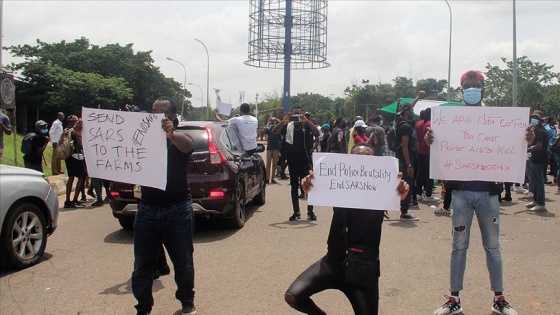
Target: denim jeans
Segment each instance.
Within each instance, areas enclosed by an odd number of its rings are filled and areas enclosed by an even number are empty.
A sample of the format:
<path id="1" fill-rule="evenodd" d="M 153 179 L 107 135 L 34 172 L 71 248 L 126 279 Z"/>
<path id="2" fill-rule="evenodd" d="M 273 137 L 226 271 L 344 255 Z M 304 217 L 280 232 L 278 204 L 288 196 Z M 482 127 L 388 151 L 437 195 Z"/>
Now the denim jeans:
<path id="1" fill-rule="evenodd" d="M 163 243 L 173 264 L 177 289 L 175 296 L 182 304 L 194 303 L 194 285 L 193 242 L 194 220 L 192 206 L 192 200 L 187 199 L 169 207 L 157 207 L 140 203 L 136 215 L 134 225 L 134 270 L 132 274 L 132 292 L 138 303 L 135 307 L 138 311 L 150 312 L 154 303 L 152 292 L 153 278 L 153 270 L 157 263 Z"/>
<path id="2" fill-rule="evenodd" d="M 544 174 L 546 171 L 547 163 L 532 163 L 532 168 L 533 170 L 531 179 L 531 183 L 530 185 L 534 188 L 532 189 L 533 195 L 533 201 L 538 205 L 545 206 L 545 193 Z"/>
<path id="3" fill-rule="evenodd" d="M 499 239 L 500 232 L 499 227 L 500 217 L 498 195 L 491 196 L 486 192 L 480 192 L 460 190 L 454 190 L 452 193 L 452 199 L 451 206 L 454 210 L 452 218 L 453 234 L 450 275 L 450 292 L 457 292 L 463 290 L 463 283 L 466 264 L 466 258 L 470 237 L 470 231 L 472 224 L 474 211 L 476 211 L 477 220 L 482 236 L 482 240 L 486 255 L 486 262 L 490 277 L 491 290 L 497 292 L 503 291 L 503 284 L 502 249 Z"/>

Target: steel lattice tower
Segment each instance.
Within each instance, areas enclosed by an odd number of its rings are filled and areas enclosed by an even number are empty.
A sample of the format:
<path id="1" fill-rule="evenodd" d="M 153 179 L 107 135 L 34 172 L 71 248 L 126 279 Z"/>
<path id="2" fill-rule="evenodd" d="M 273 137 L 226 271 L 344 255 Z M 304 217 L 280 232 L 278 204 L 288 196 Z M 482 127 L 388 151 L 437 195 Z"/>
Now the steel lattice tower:
<path id="1" fill-rule="evenodd" d="M 327 52 L 327 0 L 294 1 L 290 0 L 250 0 L 250 7 L 249 46 L 248 59 L 244 64 L 261 68 L 284 69 L 283 112 L 288 113 L 290 105 L 290 79 L 291 69 L 317 69 L 331 66 L 326 60 Z"/>

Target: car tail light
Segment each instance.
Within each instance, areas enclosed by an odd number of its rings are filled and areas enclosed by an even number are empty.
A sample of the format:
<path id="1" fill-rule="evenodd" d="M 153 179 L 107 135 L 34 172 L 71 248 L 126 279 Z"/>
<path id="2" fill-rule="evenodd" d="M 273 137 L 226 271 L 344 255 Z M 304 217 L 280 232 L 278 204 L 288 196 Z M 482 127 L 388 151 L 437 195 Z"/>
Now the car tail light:
<path id="1" fill-rule="evenodd" d="M 226 195 L 225 194 L 223 191 L 211 191 L 210 193 L 210 197 L 215 198 L 222 198 Z"/>
<path id="2" fill-rule="evenodd" d="M 210 158 L 210 163 L 213 164 L 226 164 L 227 160 L 225 156 L 217 146 L 215 142 L 213 130 L 212 131 L 211 127 L 206 127 L 206 129 L 208 136 L 208 147 Z"/>
<path id="3" fill-rule="evenodd" d="M 112 190 L 111 192 L 110 190 L 110 195 L 112 198 L 116 198 L 120 197 L 120 193 L 117 191 Z"/>

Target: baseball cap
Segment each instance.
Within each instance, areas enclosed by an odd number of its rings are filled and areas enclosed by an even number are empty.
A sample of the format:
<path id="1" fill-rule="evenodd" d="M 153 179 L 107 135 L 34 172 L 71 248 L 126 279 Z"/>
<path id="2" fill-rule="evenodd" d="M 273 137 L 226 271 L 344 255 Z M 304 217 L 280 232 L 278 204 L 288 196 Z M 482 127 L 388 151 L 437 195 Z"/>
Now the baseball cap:
<path id="1" fill-rule="evenodd" d="M 42 129 L 40 128 L 42 127 L 48 127 L 48 125 L 45 121 L 41 120 L 38 120 L 35 124 L 36 128 Z"/>
<path id="2" fill-rule="evenodd" d="M 323 124 L 322 127 L 323 129 L 328 130 L 330 129 L 330 125 L 328 124 Z"/>
<path id="3" fill-rule="evenodd" d="M 408 103 L 402 103 L 399 108 L 399 110 L 396 114 L 399 116 L 401 116 L 404 112 L 405 111 L 411 108 L 412 108 L 412 104 L 407 102 Z"/>
<path id="4" fill-rule="evenodd" d="M 483 83 L 484 81 L 484 77 L 482 73 L 480 71 L 476 70 L 470 70 L 466 72 L 461 76 L 460 83 L 462 84 L 464 80 L 468 78 L 470 74 L 470 73 L 474 73 L 478 79 L 480 79 Z"/>
<path id="5" fill-rule="evenodd" d="M 364 121 L 362 120 L 358 120 L 354 123 L 354 127 L 365 127 L 366 125 Z"/>

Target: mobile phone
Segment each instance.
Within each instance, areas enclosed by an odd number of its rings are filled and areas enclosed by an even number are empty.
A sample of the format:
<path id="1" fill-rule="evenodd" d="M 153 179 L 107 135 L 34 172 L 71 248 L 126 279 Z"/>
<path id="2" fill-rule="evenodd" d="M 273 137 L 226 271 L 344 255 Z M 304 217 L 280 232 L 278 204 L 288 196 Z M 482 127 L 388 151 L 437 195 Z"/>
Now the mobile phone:
<path id="1" fill-rule="evenodd" d="M 297 115 L 293 115 L 290 117 L 290 121 L 292 121 L 296 122 L 300 120 L 299 116 Z"/>

